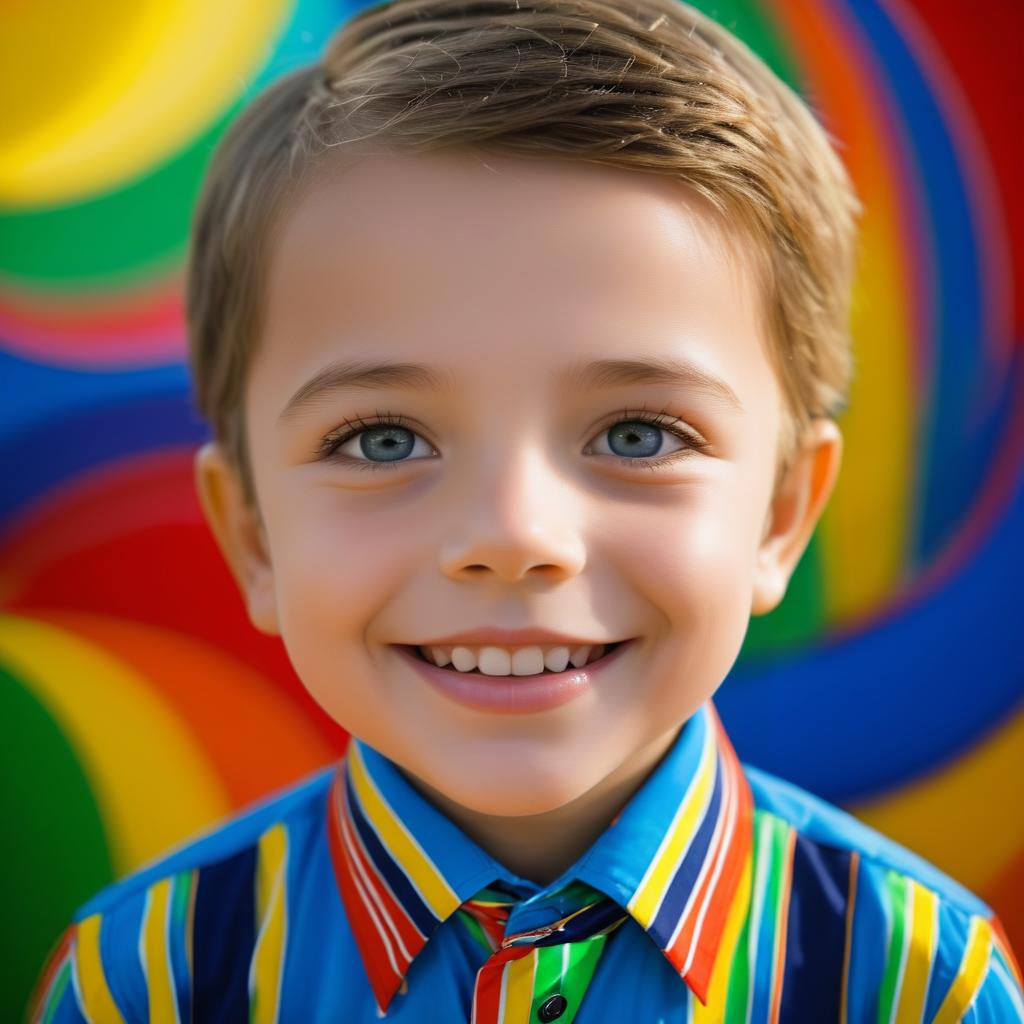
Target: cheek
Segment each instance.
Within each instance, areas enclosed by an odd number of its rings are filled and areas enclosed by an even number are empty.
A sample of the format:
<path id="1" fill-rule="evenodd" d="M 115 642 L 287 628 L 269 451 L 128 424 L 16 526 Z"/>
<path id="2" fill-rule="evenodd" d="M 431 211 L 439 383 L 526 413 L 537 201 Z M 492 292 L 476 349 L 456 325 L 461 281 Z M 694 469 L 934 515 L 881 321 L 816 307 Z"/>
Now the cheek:
<path id="1" fill-rule="evenodd" d="M 661 611 L 665 633 L 719 635 L 726 641 L 745 630 L 749 613 L 753 568 L 750 537 L 750 513 L 737 502 L 723 500 L 722 493 L 708 491 L 670 509 L 647 510 L 643 530 L 635 529 L 628 559 L 619 562 L 628 566 L 633 586 L 647 597 L 653 607 Z"/>
<path id="2" fill-rule="evenodd" d="M 274 549 L 275 577 L 282 632 L 312 644 L 333 647 L 336 651 L 360 639 L 368 622 L 392 597 L 414 558 L 411 548 L 415 540 L 408 527 L 390 526 L 384 517 L 373 511 L 373 502 L 339 502 L 334 494 L 326 500 L 314 503 L 300 516 L 294 510 L 281 518 L 284 535 Z"/>

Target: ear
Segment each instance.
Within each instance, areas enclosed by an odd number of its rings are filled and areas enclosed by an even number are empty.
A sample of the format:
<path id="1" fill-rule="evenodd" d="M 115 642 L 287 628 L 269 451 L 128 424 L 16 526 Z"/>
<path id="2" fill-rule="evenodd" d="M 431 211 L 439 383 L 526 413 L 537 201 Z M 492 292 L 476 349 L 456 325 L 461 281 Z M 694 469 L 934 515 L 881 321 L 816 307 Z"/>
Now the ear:
<path id="1" fill-rule="evenodd" d="M 250 620 L 257 630 L 268 635 L 279 635 L 273 574 L 266 534 L 257 512 L 245 503 L 241 479 L 220 445 L 212 441 L 204 444 L 195 455 L 195 485 L 206 520 L 243 596 Z"/>
<path id="2" fill-rule="evenodd" d="M 773 610 L 783 599 L 791 576 L 806 548 L 830 496 L 839 471 L 842 454 L 842 435 L 835 421 L 828 418 L 815 418 L 806 432 L 803 441 L 770 506 L 764 534 L 757 552 L 751 613 L 759 616 Z"/>

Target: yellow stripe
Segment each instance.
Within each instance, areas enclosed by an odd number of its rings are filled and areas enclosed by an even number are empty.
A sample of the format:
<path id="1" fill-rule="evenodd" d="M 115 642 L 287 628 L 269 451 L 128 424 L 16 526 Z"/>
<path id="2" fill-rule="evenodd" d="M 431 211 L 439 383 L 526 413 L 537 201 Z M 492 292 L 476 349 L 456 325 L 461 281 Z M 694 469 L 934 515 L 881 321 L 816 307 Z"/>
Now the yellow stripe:
<path id="1" fill-rule="evenodd" d="M 146 678 L 98 646 L 46 622 L 4 614 L 0 618 L 0 659 L 50 714 L 82 763 L 103 819 L 115 876 L 125 875 L 226 815 L 231 807 L 221 781 L 187 722 L 169 705 Z"/>
<path id="2" fill-rule="evenodd" d="M 753 871 L 753 857 L 748 854 L 741 876 L 737 891 L 728 915 L 713 967 L 708 990 L 708 1002 L 705 1007 L 695 996 L 689 1000 L 693 1005 L 693 1021 L 709 1024 L 718 1024 L 725 1016 L 729 980 L 742 928 L 750 909 Z"/>
<path id="3" fill-rule="evenodd" d="M 170 967 L 168 944 L 168 926 L 172 877 L 168 877 L 153 884 L 148 888 L 142 928 L 143 966 L 146 978 L 149 1003 L 149 1021 L 153 1024 L 177 1024 L 176 1002 Z"/>
<path id="4" fill-rule="evenodd" d="M 933 891 L 909 878 L 908 896 L 912 902 L 909 945 L 895 1017 L 896 1024 L 922 1024 L 928 988 L 928 982 L 937 947 L 938 929 L 938 898 Z"/>
<path id="5" fill-rule="evenodd" d="M 124 1019 L 115 1003 L 107 982 L 100 954 L 99 939 L 102 914 L 96 913 L 79 922 L 75 950 L 75 966 L 80 988 L 81 1006 L 89 1020 L 106 1024 L 124 1024 Z"/>
<path id="6" fill-rule="evenodd" d="M 188 143 L 241 93 L 266 59 L 292 5 L 282 0 L 216 0 L 178 0 L 174 4 L 153 0 L 106 0 L 82 7 L 88 14 L 75 17 L 69 32 L 66 4 L 34 3 L 4 4 L 5 32 L 0 35 L 0 93 L 19 97 L 8 134 L 0 153 L 0 195 L 4 204 L 53 205 L 100 193 L 140 175 Z M 190 74 L 181 75 L 181 54 L 189 54 Z"/>
<path id="7" fill-rule="evenodd" d="M 409 875 L 421 896 L 438 919 L 445 920 L 460 906 L 460 900 L 440 872 L 394 813 L 370 777 L 357 741 L 354 737 L 349 744 L 349 757 L 350 777 L 365 814 L 375 828 L 392 855 Z"/>
<path id="8" fill-rule="evenodd" d="M 960 1021 L 974 999 L 980 987 L 989 964 L 992 940 L 992 929 L 988 921 L 981 916 L 972 916 L 964 955 L 958 973 L 946 995 L 934 1019 L 933 1024 L 955 1024 Z"/>
<path id="9" fill-rule="evenodd" d="M 680 856 L 686 844 L 692 837 L 698 825 L 697 818 L 704 808 L 708 793 L 714 781 L 715 755 L 716 750 L 710 723 L 706 723 L 704 746 L 693 786 L 681 805 L 669 830 L 669 839 L 665 847 L 656 857 L 646 876 L 629 902 L 628 909 L 645 929 L 651 924 L 664 893 L 671 881 Z"/>
<path id="10" fill-rule="evenodd" d="M 257 918 L 260 930 L 254 955 L 250 979 L 250 993 L 252 1009 L 250 1024 L 273 1024 L 277 1019 L 279 1005 L 287 923 L 286 876 L 288 837 L 284 825 L 277 824 L 263 834 L 259 839 L 257 877 Z"/>
<path id="11" fill-rule="evenodd" d="M 500 1024 L 530 1024 L 530 1012 L 532 1005 L 535 973 L 539 951 L 535 948 L 527 955 L 507 963 L 505 970 L 505 992 L 504 1013 Z"/>
<path id="12" fill-rule="evenodd" d="M 830 622 L 848 620 L 873 609 L 890 595 L 904 572 L 908 532 L 915 505 L 912 489 L 918 434 L 912 352 L 916 342 L 909 302 L 907 247 L 892 226 L 898 223 L 900 198 L 877 173 L 859 229 L 859 259 L 850 318 L 857 368 L 850 385 L 848 408 L 838 418 L 845 439 L 843 466 L 818 527 L 821 574 L 827 582 L 824 618 Z M 872 536 L 872 545 L 850 544 L 849 537 Z M 887 410 L 884 420 L 876 415 L 879 408 Z"/>

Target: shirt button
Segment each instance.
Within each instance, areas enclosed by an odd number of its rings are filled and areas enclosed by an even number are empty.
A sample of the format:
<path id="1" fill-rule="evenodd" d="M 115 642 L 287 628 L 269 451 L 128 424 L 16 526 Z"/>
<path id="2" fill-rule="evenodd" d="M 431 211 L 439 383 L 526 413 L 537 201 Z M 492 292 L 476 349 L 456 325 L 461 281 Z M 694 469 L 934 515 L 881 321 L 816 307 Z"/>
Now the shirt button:
<path id="1" fill-rule="evenodd" d="M 538 1019 L 545 1024 L 554 1021 L 562 1015 L 566 1009 L 568 1004 L 566 998 L 559 993 L 550 997 L 543 1002 L 538 1009 Z"/>

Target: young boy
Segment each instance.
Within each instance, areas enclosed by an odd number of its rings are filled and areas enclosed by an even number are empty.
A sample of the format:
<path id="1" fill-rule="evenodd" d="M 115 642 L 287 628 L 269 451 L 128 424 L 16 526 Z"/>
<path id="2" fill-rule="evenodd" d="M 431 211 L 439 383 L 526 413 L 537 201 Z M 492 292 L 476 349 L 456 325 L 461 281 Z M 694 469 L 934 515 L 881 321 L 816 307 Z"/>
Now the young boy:
<path id="1" fill-rule="evenodd" d="M 78 911 L 41 977 L 36 1020 L 106 1021 L 723 1022 L 1013 1021 L 1023 1019 L 1019 971 L 992 908 L 924 861 L 810 794 L 739 763 L 710 700 L 737 657 L 750 617 L 778 606 L 840 471 L 840 412 L 851 372 L 847 317 L 859 204 L 825 133 L 804 105 L 726 30 L 676 0 L 402 1 L 369 9 L 343 27 L 319 64 L 282 80 L 254 102 L 219 147 L 198 209 L 187 293 L 197 400 L 217 436 L 196 457 L 201 504 L 258 630 L 280 636 L 305 686 L 352 737 L 345 758 L 100 893 Z"/>

